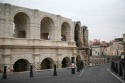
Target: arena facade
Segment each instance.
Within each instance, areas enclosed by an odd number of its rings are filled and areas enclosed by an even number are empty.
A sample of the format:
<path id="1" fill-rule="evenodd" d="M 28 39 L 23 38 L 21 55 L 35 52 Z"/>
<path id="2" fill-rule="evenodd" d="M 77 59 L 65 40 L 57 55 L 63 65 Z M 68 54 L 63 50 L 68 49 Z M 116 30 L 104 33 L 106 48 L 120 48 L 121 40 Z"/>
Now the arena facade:
<path id="1" fill-rule="evenodd" d="M 7 71 L 10 72 L 17 72 L 28 71 L 30 65 L 34 65 L 34 70 L 52 69 L 54 65 L 55 64 L 56 64 L 58 68 L 63 68 L 72 66 L 71 65 L 71 58 L 74 57 L 75 59 L 75 63 L 82 62 L 80 61 L 84 62 L 84 65 L 88 65 L 89 61 L 88 50 L 88 30 L 86 26 L 81 26 L 81 22 L 77 21 L 75 22 L 68 18 L 62 17 L 62 16 L 49 13 L 37 10 L 38 9 L 32 9 L 16 6 L 6 3 L 0 3 L 0 72 L 4 71 L 3 70 L 3 66 L 7 65 Z"/>

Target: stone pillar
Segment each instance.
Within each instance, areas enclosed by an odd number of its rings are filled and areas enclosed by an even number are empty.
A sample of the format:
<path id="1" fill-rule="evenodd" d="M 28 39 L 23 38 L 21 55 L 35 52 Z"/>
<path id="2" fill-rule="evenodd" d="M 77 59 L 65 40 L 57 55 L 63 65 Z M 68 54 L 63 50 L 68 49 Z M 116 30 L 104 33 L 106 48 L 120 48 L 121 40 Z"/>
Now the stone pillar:
<path id="1" fill-rule="evenodd" d="M 5 32 L 4 28 L 5 30 L 5 19 L 0 19 L 0 37 L 4 37 Z"/>
<path id="2" fill-rule="evenodd" d="M 56 63 L 57 61 L 56 65 L 57 63 L 57 68 L 62 68 L 62 64 L 61 57 L 62 54 L 57 54 L 57 59 Z"/>
<path id="3" fill-rule="evenodd" d="M 83 44 L 84 41 L 83 40 L 84 33 L 83 32 L 83 28 L 81 28 L 80 33 L 81 33 L 80 36 L 80 40 Z"/>
<path id="4" fill-rule="evenodd" d="M 62 61 L 57 61 L 57 68 L 62 68 Z"/>
<path id="5" fill-rule="evenodd" d="M 4 37 L 8 37 L 12 36 L 10 33 L 11 29 L 10 26 L 10 22 L 9 18 L 11 17 L 9 17 L 10 11 L 10 4 L 5 4 L 5 25 L 3 33 L 4 31 Z"/>
<path id="6" fill-rule="evenodd" d="M 34 32 L 33 30 L 34 34 L 34 39 L 40 39 L 40 26 L 41 20 L 39 21 L 38 22 L 39 14 L 38 12 L 40 11 L 36 9 L 34 11 Z"/>
<path id="7" fill-rule="evenodd" d="M 55 26 L 57 30 L 56 34 L 57 38 L 57 41 L 61 41 L 61 27 L 62 29 L 61 25 L 63 24 L 60 23 L 61 19 L 61 16 L 59 15 L 57 15 L 57 20 L 56 18 L 57 21 L 55 22 L 57 22 Z"/>
<path id="8" fill-rule="evenodd" d="M 74 29 L 75 25 L 74 27 L 74 22 L 72 22 L 72 26 L 70 28 L 71 32 L 70 30 L 70 42 L 75 42 L 74 38 L 74 34 L 76 33 L 74 33 L 75 27 Z"/>
<path id="9" fill-rule="evenodd" d="M 15 33 L 15 26 L 13 20 L 14 18 L 10 20 L 10 26 L 9 24 L 10 32 L 10 37 L 12 38 L 16 37 L 14 33 Z"/>
<path id="10" fill-rule="evenodd" d="M 40 60 L 40 54 L 34 54 L 34 69 L 36 70 L 40 70 L 40 63 L 41 65 Z"/>
<path id="11" fill-rule="evenodd" d="M 83 59 L 82 59 L 84 62 L 84 66 L 88 65 L 86 64 L 87 58 L 85 50 L 83 50 L 82 53 Z"/>
<path id="12" fill-rule="evenodd" d="M 11 55 L 3 55 L 4 59 L 4 65 L 8 66 L 7 67 L 7 72 L 12 72 L 13 70 L 13 65 L 11 63 Z"/>
<path id="13" fill-rule="evenodd" d="M 51 27 L 54 29 L 51 29 L 50 36 L 50 40 L 55 41 L 57 41 L 57 37 L 58 31 L 55 27 Z"/>
<path id="14" fill-rule="evenodd" d="M 33 39 L 34 39 L 34 33 L 35 35 L 34 30 L 35 28 L 34 23 L 34 22 L 31 22 L 27 23 L 27 29 L 26 38 Z"/>
<path id="15" fill-rule="evenodd" d="M 58 21 L 56 21 L 55 28 L 53 29 L 54 31 L 53 36 L 54 36 L 53 40 L 56 41 L 61 41 L 61 29 L 59 25 Z M 57 20 L 58 20 L 58 19 L 57 18 Z"/>
<path id="16" fill-rule="evenodd" d="M 57 33 L 58 37 L 56 38 L 58 38 L 57 41 L 62 41 L 61 38 L 62 38 L 61 33 L 61 29 L 60 27 L 57 31 Z"/>
<path id="17" fill-rule="evenodd" d="M 72 38 L 71 29 L 70 31 L 66 31 L 67 35 L 66 36 L 66 41 L 71 42 Z M 70 26 L 70 28 L 71 28 L 71 27 Z"/>

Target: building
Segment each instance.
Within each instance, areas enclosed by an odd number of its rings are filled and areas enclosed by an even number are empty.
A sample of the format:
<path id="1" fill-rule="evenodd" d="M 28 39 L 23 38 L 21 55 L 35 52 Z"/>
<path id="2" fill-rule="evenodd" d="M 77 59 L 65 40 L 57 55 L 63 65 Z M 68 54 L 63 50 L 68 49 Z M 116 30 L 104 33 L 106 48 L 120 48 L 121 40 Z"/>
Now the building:
<path id="1" fill-rule="evenodd" d="M 91 45 L 92 52 L 92 56 L 105 56 L 106 55 L 105 51 L 109 44 L 107 42 L 103 41 L 100 42 L 100 40 L 95 39 L 93 43 Z"/>
<path id="2" fill-rule="evenodd" d="M 106 52 L 105 50 L 107 56 L 112 57 L 113 56 L 117 56 L 121 55 L 121 54 L 123 51 L 123 38 L 117 38 L 115 39 L 108 44 L 110 45 L 106 48 Z"/>
<path id="3" fill-rule="evenodd" d="M 63 17 L 59 15 L 55 15 L 50 13 L 45 12 L 34 9 L 32 9 L 16 6 L 9 4 L 4 4 L 0 3 L 0 72 L 4 71 L 3 70 L 3 66 L 6 65 L 8 69 L 6 70 L 9 72 L 16 72 L 25 71 L 29 70 L 29 65 L 34 65 L 34 70 L 50 69 L 53 68 L 53 65 L 56 64 L 58 68 L 70 67 L 71 65 L 71 58 L 74 58 L 75 62 L 83 61 L 85 65 L 87 65 L 89 60 L 88 55 L 88 30 L 86 26 L 81 26 L 81 25 L 80 21 L 75 22 L 68 18 Z"/>
<path id="4" fill-rule="evenodd" d="M 94 41 L 91 47 L 92 49 L 92 56 L 100 56 L 101 49 L 100 48 L 100 40 L 94 40 Z"/>
<path id="5" fill-rule="evenodd" d="M 90 57 L 90 63 L 93 64 L 91 65 L 102 64 L 106 63 L 106 59 L 105 54 L 106 56 L 105 49 L 107 46 L 108 48 L 108 43 L 107 43 L 104 41 L 101 42 L 100 40 L 96 39 L 94 41 L 90 41 L 90 42 L 89 46 L 91 51 L 90 50 L 90 55 L 89 59 Z"/>

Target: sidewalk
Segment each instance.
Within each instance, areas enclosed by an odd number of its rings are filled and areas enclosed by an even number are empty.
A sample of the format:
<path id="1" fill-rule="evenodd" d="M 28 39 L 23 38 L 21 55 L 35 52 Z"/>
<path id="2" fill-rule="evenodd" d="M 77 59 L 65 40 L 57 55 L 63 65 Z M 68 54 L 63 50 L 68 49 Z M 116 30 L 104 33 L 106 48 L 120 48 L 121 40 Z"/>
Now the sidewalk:
<path id="1" fill-rule="evenodd" d="M 109 73 L 110 71 L 111 73 L 112 74 L 118 79 L 124 83 L 125 83 L 125 80 L 123 76 L 119 76 L 119 73 L 116 73 L 110 69 L 108 69 Z"/>
<path id="2" fill-rule="evenodd" d="M 35 71 L 33 71 L 34 76 L 33 74 L 34 77 L 30 77 L 30 75 L 29 71 L 23 72 L 17 72 L 11 73 L 7 73 L 7 80 L 13 80 L 20 79 L 24 79 L 37 78 L 43 78 L 54 77 L 53 74 L 53 69 L 51 69 L 47 70 Z M 71 68 L 59 68 L 61 69 L 57 69 L 57 76 L 64 77 L 68 76 L 72 76 L 74 74 L 71 74 Z M 77 72 L 77 69 L 74 75 L 78 75 L 82 72 Z M 3 74 L 0 75 L 0 79 L 1 81 L 2 77 Z"/>

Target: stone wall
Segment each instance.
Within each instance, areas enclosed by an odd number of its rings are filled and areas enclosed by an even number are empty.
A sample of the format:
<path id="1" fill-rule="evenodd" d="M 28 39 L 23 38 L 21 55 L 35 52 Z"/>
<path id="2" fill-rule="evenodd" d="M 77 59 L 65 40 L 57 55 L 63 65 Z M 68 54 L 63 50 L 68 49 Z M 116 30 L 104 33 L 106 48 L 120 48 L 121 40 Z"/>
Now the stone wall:
<path id="1" fill-rule="evenodd" d="M 74 39 L 75 35 L 79 37 L 76 38 L 79 38 L 81 47 L 84 48 L 85 44 L 87 47 L 88 36 L 87 29 L 85 33 L 82 31 L 86 28 L 82 27 L 79 21 L 78 25 L 78 31 L 74 31 L 77 29 L 75 29 L 77 22 L 73 22 L 71 19 L 63 17 L 59 15 L 56 15 L 41 11 L 35 9 L 31 9 L 12 5 L 10 4 L 4 4 L 0 3 L 0 65 L 1 69 L 0 72 L 3 71 L 3 65 L 7 65 L 8 70 L 6 71 L 10 72 L 15 71 L 13 72 L 20 71 L 25 71 L 29 70 L 29 65 L 34 65 L 35 67 L 34 68 L 35 70 L 39 70 L 47 68 L 53 68 L 53 64 L 57 64 L 57 67 L 70 67 L 71 63 L 71 59 L 72 57 L 79 58 L 78 60 L 88 61 L 88 59 L 83 58 L 88 57 L 87 53 L 82 53 L 84 52 L 88 52 L 84 50 L 84 49 L 80 51 L 77 51 L 77 47 L 78 48 L 76 44 L 77 40 Z M 79 35 L 77 35 L 73 32 L 78 32 Z M 20 67 L 24 65 L 24 68 Z"/>

